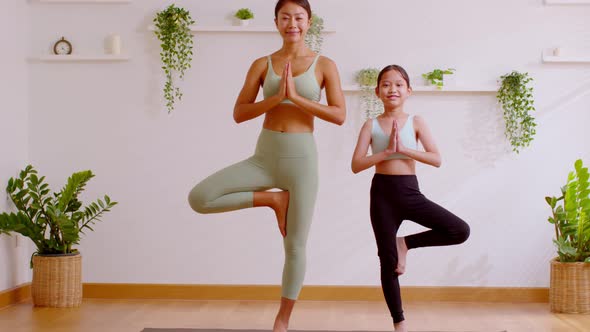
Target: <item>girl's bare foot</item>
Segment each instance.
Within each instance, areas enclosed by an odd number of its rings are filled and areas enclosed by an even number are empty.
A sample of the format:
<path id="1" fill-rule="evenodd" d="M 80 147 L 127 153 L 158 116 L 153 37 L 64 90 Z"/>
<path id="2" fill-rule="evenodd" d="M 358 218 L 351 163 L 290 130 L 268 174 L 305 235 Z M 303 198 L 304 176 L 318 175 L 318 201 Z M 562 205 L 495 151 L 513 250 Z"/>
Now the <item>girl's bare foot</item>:
<path id="1" fill-rule="evenodd" d="M 397 267 L 395 271 L 400 275 L 404 273 L 405 273 L 406 262 L 406 258 L 408 250 L 408 249 L 405 242 L 405 238 L 403 237 L 397 237 L 396 239 L 396 243 L 398 258 L 398 263 Z"/>
<path id="2" fill-rule="evenodd" d="M 394 323 L 394 331 L 397 332 L 407 332 L 406 323 L 405 325 L 405 320 L 398 323 Z"/>
<path id="3" fill-rule="evenodd" d="M 274 203 L 271 207 L 275 212 L 278 224 L 279 230 L 283 237 L 286 237 L 287 217 L 287 213 L 289 202 L 289 191 L 279 191 L 281 192 L 276 192 L 273 198 Z"/>

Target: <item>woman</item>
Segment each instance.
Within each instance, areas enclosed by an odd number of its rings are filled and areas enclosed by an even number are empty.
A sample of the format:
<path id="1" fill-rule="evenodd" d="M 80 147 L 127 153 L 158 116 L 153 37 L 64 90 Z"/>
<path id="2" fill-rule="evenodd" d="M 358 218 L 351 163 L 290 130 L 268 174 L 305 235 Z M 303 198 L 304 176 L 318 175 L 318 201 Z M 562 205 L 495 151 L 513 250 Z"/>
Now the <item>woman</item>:
<path id="1" fill-rule="evenodd" d="M 263 127 L 253 156 L 226 168 L 210 176 L 195 186 L 189 195 L 189 203 L 194 210 L 200 213 L 214 213 L 254 207 L 271 207 L 275 212 L 279 230 L 283 237 L 285 256 L 282 281 L 282 295 L 280 308 L 274 323 L 273 331 L 286 331 L 291 313 L 303 283 L 306 263 L 305 249 L 313 213 L 318 183 L 317 153 L 313 135 L 315 117 L 341 126 L 345 119 L 345 104 L 337 68 L 332 60 L 316 54 L 305 45 L 305 35 L 311 25 L 312 11 L 307 0 L 279 0 L 275 7 L 275 24 L 283 40 L 282 48 L 268 56 L 255 60 L 248 71 L 244 85 L 237 99 L 234 110 L 234 120 L 239 123 L 264 115 Z M 319 104 L 322 88 L 325 88 L 327 105 Z M 264 100 L 256 102 L 257 93 L 262 86 Z M 279 188 L 283 191 L 266 191 L 272 188 Z"/>
<path id="2" fill-rule="evenodd" d="M 370 193 L 370 213 L 372 225 L 377 244 L 381 270 L 381 280 L 384 296 L 394 323 L 395 331 L 407 332 L 402 308 L 398 275 L 404 274 L 407 250 L 421 247 L 450 245 L 462 243 L 469 237 L 470 228 L 464 221 L 440 206 L 430 201 L 420 192 L 416 175 L 416 161 L 436 167 L 441 166 L 441 156 L 423 118 L 405 113 L 404 104 L 412 91 L 408 74 L 401 66 L 391 65 L 386 67 L 379 73 L 375 93 L 384 104 L 384 113 L 374 119 L 367 120 L 361 130 L 352 159 L 352 172 L 357 173 L 375 165 L 375 170 Z M 407 219 L 431 229 L 418 234 L 397 238 L 396 235 L 402 221 Z M 425 151 L 418 150 L 417 139 L 421 142 Z M 372 155 L 366 155 L 371 144 Z"/>

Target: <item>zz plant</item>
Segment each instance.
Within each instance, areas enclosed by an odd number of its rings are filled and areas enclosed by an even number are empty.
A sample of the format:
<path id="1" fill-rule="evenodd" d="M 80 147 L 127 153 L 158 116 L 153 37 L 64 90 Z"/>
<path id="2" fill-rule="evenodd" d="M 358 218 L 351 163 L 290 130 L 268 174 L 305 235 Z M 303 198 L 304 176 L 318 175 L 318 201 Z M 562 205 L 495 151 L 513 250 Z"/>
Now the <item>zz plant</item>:
<path id="1" fill-rule="evenodd" d="M 551 208 L 553 214 L 547 219 L 555 228 L 555 242 L 560 262 L 585 262 L 590 263 L 590 188 L 588 167 L 583 167 L 583 162 L 579 159 L 574 164 L 575 170 L 570 172 L 568 176 L 566 185 L 561 188 L 561 197 L 546 197 L 545 199 Z"/>
<path id="2" fill-rule="evenodd" d="M 501 86 L 497 94 L 497 98 L 503 109 L 503 115 L 505 122 L 505 134 L 515 152 L 519 153 L 521 149 L 529 146 L 532 141 L 536 131 L 535 129 L 536 125 L 534 117 L 529 113 L 535 111 L 533 95 L 532 96 L 533 88 L 527 85 L 533 80 L 527 73 L 522 73 L 514 71 L 501 77 Z"/>
<path id="3" fill-rule="evenodd" d="M 93 230 L 92 225 L 96 222 L 118 202 L 112 202 L 106 194 L 103 200 L 99 199 L 83 208 L 78 197 L 85 188 L 86 184 L 95 175 L 89 170 L 73 173 L 68 179 L 66 184 L 59 192 L 51 193 L 48 185 L 44 181 L 45 177 L 39 177 L 37 171 L 29 164 L 17 178 L 10 178 L 7 187 L 7 193 L 18 210 L 17 213 L 0 213 L 0 234 L 15 232 L 31 239 L 37 248 L 35 254 L 45 255 L 50 254 L 66 254 L 77 253 L 77 249 L 71 247 L 75 244 L 79 244 L 80 236 L 86 230 Z"/>
<path id="4" fill-rule="evenodd" d="M 174 109 L 176 101 L 182 99 L 182 93 L 179 88 L 175 83 L 175 78 L 183 79 L 186 70 L 190 68 L 193 54 L 193 40 L 190 25 L 195 23 L 190 14 L 186 9 L 177 7 L 173 4 L 163 10 L 158 12 L 153 20 L 155 24 L 155 34 L 160 41 L 161 50 L 160 54 L 162 65 L 166 78 L 163 92 L 166 100 L 166 105 L 169 114 Z"/>

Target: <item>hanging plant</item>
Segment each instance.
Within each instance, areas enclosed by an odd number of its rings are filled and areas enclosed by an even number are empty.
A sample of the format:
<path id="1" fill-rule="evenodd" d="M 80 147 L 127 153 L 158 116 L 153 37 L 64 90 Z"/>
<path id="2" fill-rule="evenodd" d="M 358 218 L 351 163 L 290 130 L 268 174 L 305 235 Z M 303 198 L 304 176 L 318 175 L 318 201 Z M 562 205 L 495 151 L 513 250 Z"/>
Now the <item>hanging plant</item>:
<path id="1" fill-rule="evenodd" d="M 153 21 L 155 24 L 155 33 L 161 43 L 161 50 L 160 55 L 164 72 L 166 77 L 166 81 L 164 87 L 164 96 L 166 100 L 166 105 L 169 114 L 174 109 L 176 101 L 182 100 L 182 93 L 175 83 L 175 78 L 183 79 L 186 70 L 191 67 L 193 43 L 192 33 L 189 26 L 195 23 L 186 9 L 177 7 L 172 4 L 164 10 L 157 13 Z"/>
<path id="2" fill-rule="evenodd" d="M 313 51 L 317 53 L 321 53 L 322 43 L 323 45 L 323 40 L 322 33 L 324 28 L 324 24 L 323 19 L 315 14 L 312 14 L 312 20 L 311 25 L 306 35 L 305 40 L 306 45 Z"/>
<path id="3" fill-rule="evenodd" d="M 535 127 L 536 127 L 535 118 L 529 113 L 535 110 L 534 106 L 533 91 L 532 87 L 527 86 L 533 79 L 526 73 L 521 73 L 514 71 L 501 77 L 501 86 L 498 92 L 497 97 L 504 111 L 503 116 L 505 121 L 506 129 L 505 134 L 511 145 L 514 151 L 518 153 L 522 149 L 529 146 L 536 132 Z"/>
<path id="4" fill-rule="evenodd" d="M 384 112 L 383 111 L 383 105 L 378 98 L 375 93 L 375 88 L 377 85 L 377 80 L 379 73 L 379 69 L 373 68 L 367 68 L 359 71 L 356 76 L 356 81 L 359 85 L 361 89 L 361 108 L 365 110 L 365 118 L 373 118 Z"/>

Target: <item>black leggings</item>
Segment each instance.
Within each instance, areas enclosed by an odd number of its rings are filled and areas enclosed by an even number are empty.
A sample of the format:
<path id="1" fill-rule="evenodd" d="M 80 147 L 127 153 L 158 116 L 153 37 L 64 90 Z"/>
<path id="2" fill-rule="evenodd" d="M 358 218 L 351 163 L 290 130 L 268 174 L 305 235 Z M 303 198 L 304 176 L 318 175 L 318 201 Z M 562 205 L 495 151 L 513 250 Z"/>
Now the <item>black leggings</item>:
<path id="1" fill-rule="evenodd" d="M 395 271 L 398 261 L 396 242 L 396 234 L 403 220 L 410 220 L 430 229 L 424 232 L 404 237 L 408 249 L 432 246 L 441 246 L 459 244 L 467 240 L 470 233 L 470 229 L 467 223 L 442 207 L 430 201 L 420 192 L 416 175 L 395 175 L 375 174 L 372 181 L 370 196 L 370 211 L 371 221 L 377 244 L 381 270 L 381 280 L 384 296 L 395 324 L 404 320 L 398 275 Z"/>

